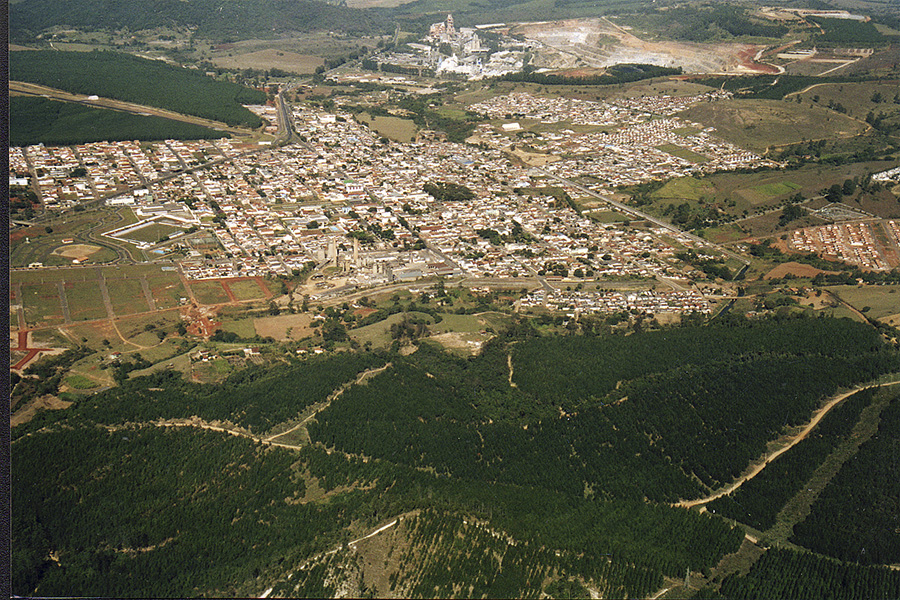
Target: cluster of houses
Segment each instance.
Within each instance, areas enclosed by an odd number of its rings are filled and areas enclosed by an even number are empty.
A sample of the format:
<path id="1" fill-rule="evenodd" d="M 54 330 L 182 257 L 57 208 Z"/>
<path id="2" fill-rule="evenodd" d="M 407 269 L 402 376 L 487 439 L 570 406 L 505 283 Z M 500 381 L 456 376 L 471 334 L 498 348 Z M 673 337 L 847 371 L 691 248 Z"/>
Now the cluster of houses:
<path id="1" fill-rule="evenodd" d="M 593 222 L 574 211 L 559 196 L 548 195 L 541 189 L 554 184 L 542 173 L 511 163 L 499 147 L 456 144 L 444 141 L 401 143 L 385 141 L 347 113 L 294 107 L 294 130 L 308 142 L 283 147 L 255 146 L 232 140 L 183 142 L 94 144 L 70 148 L 41 148 L 35 156 L 55 157 L 59 176 L 82 164 L 89 166 L 84 181 L 124 187 L 107 201 L 128 203 L 153 222 L 188 214 L 179 223 L 199 224 L 206 236 L 214 235 L 221 248 L 203 255 L 193 251 L 181 262 L 182 272 L 191 279 L 262 275 L 287 275 L 315 262 L 332 282 L 320 281 L 322 288 L 359 287 L 432 275 L 464 275 L 505 279 L 540 276 L 550 281 L 581 281 L 606 277 L 648 278 L 682 276 L 673 247 L 656 232 Z M 675 172 L 653 166 L 675 157 L 652 147 L 673 141 L 681 122 L 671 117 L 649 119 L 649 108 L 662 112 L 668 104 L 663 100 L 634 99 L 631 107 L 520 96 L 481 104 L 481 110 L 510 111 L 515 100 L 517 109 L 546 119 L 561 118 L 571 105 L 579 107 L 572 114 L 583 121 L 610 119 L 621 128 L 613 133 L 580 135 L 564 131 L 546 139 L 547 147 L 571 152 L 572 147 L 584 146 L 584 155 L 629 157 L 615 148 L 626 148 L 643 159 L 644 176 L 670 176 Z M 11 149 L 11 163 L 35 173 L 35 165 L 27 165 L 30 150 Z M 625 172 L 632 163 L 598 160 L 594 167 Z M 434 196 L 425 189 L 430 184 L 449 184 L 448 189 L 467 193 Z M 725 146 L 701 146 L 712 138 L 700 137 L 690 147 L 712 153 Z M 692 99 L 696 102 L 718 98 L 715 94 Z M 689 247 L 695 243 L 686 237 L 679 242 Z M 684 106 L 686 101 L 678 98 L 671 106 Z"/>
<path id="2" fill-rule="evenodd" d="M 878 271 L 888 271 L 898 265 L 889 263 L 887 258 L 880 248 L 873 227 L 879 227 L 878 223 L 868 222 L 857 222 L 855 223 L 842 223 L 799 229 L 791 232 L 788 240 L 791 247 L 797 250 L 811 252 L 830 258 L 857 265 L 864 269 Z M 893 236 L 896 243 L 900 244 L 900 228 L 897 221 L 885 221 L 886 228 Z"/>
<path id="3" fill-rule="evenodd" d="M 520 302 L 520 308 L 531 308 L 540 307 L 574 316 L 582 314 L 614 314 L 624 312 L 637 312 L 647 314 L 676 313 L 680 314 L 695 313 L 709 314 L 711 310 L 709 303 L 700 293 L 692 290 L 663 292 L 645 290 L 629 292 L 609 291 L 566 291 L 556 290 L 549 292 L 543 289 L 538 289 L 523 297 Z"/>
<path id="4" fill-rule="evenodd" d="M 650 180 L 671 178 L 711 172 L 779 165 L 711 135 L 713 130 L 671 115 L 693 105 L 728 98 L 729 93 L 718 91 L 705 94 L 682 97 L 664 96 L 633 98 L 604 102 L 559 98 L 544 98 L 525 93 L 515 93 L 472 105 L 468 108 L 493 119 L 520 119 L 537 120 L 544 124 L 586 125 L 604 128 L 580 133 L 570 129 L 537 132 L 524 130 L 519 122 L 480 125 L 478 132 L 479 141 L 497 149 L 523 144 L 531 151 L 546 155 L 545 169 L 564 178 L 589 178 L 598 191 L 608 191 L 614 187 L 639 184 Z"/>

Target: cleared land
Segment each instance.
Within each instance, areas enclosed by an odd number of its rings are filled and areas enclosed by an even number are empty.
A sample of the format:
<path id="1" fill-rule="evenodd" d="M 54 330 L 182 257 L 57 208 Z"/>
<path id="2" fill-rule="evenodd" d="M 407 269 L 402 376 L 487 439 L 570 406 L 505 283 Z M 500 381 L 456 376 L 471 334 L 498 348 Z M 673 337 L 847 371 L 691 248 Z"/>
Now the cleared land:
<path id="1" fill-rule="evenodd" d="M 881 320 L 895 326 L 900 325 L 900 286 L 892 285 L 888 286 L 833 286 L 825 288 L 835 293 L 843 300 L 857 309 L 865 313 L 868 317 Z"/>
<path id="2" fill-rule="evenodd" d="M 190 286 L 197 300 L 203 304 L 217 304 L 226 303 L 230 300 L 220 282 L 215 280 L 207 281 L 191 281 Z"/>
<path id="3" fill-rule="evenodd" d="M 312 332 L 310 325 L 312 319 L 310 315 L 304 314 L 292 314 L 259 318 L 253 320 L 253 328 L 255 333 L 263 337 L 272 337 L 277 340 L 292 339 L 297 340 L 309 336 Z"/>
<path id="4" fill-rule="evenodd" d="M 314 73 L 316 68 L 324 64 L 324 60 L 319 56 L 298 53 L 285 50 L 266 49 L 243 53 L 231 53 L 217 54 L 212 61 L 216 66 L 235 69 L 253 69 L 268 70 L 273 68 L 292 73 L 303 75 Z"/>
<path id="5" fill-rule="evenodd" d="M 73 321 L 102 319 L 108 317 L 103 301 L 99 286 L 96 281 L 81 281 L 65 284 L 65 291 L 71 316 Z"/>
<path id="6" fill-rule="evenodd" d="M 234 280 L 229 280 L 227 284 L 230 289 L 237 298 L 242 301 L 247 300 L 261 299 L 267 297 L 267 290 L 263 291 L 255 279 L 238 279 Z"/>
<path id="7" fill-rule="evenodd" d="M 774 100 L 752 100 L 741 99 L 698 104 L 678 114 L 684 118 L 715 128 L 717 135 L 741 147 L 764 152 L 770 147 L 798 143 L 802 141 L 853 137 L 866 131 L 869 127 L 863 122 L 824 108 Z"/>
<path id="8" fill-rule="evenodd" d="M 358 119 L 367 124 L 370 128 L 379 134 L 390 139 L 401 142 L 409 142 L 415 140 L 417 129 L 414 122 L 410 120 L 397 117 L 387 116 L 380 116 L 372 117 L 366 113 L 362 113 Z"/>

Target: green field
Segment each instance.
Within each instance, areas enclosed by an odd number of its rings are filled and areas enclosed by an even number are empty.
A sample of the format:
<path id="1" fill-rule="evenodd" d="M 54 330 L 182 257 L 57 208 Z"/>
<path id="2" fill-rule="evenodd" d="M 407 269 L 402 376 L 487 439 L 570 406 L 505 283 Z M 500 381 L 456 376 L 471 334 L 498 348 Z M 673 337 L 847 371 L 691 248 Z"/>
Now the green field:
<path id="1" fill-rule="evenodd" d="M 417 130 L 415 123 L 411 120 L 390 116 L 376 116 L 373 118 L 366 113 L 362 113 L 359 118 L 378 134 L 393 140 L 401 142 L 409 142 L 414 140 L 416 136 Z"/>
<path id="2" fill-rule="evenodd" d="M 101 386 L 98 382 L 83 375 L 77 374 L 73 374 L 66 378 L 65 381 L 66 385 L 79 390 L 85 390 L 95 388 Z"/>
<path id="3" fill-rule="evenodd" d="M 652 193 L 652 197 L 662 200 L 666 200 L 689 201 L 696 202 L 705 197 L 709 198 L 714 196 L 716 189 L 715 185 L 708 179 L 698 179 L 694 177 L 681 177 L 669 181 L 660 189 Z"/>
<path id="4" fill-rule="evenodd" d="M 604 211 L 594 211 L 587 213 L 587 216 L 593 220 L 600 223 L 613 223 L 622 222 L 628 220 L 627 216 L 621 213 L 613 211 Z"/>
<path id="5" fill-rule="evenodd" d="M 265 295 L 254 279 L 243 279 L 226 282 L 228 286 L 236 297 L 240 300 L 247 300 L 260 299 L 265 297 Z"/>
<path id="6" fill-rule="evenodd" d="M 78 94 L 95 95 L 162 108 L 223 122 L 234 126 L 238 125 L 257 127 L 262 121 L 241 104 L 264 103 L 265 95 L 261 92 L 231 83 L 216 81 L 200 72 L 117 52 L 59 52 L 41 51 L 9 53 L 9 79 L 49 86 Z"/>
<path id="7" fill-rule="evenodd" d="M 42 143 L 46 145 L 70 145 L 102 141 L 190 139 L 214 139 L 229 136 L 223 132 L 193 124 L 152 116 L 139 115 L 41 98 L 15 96 L 10 99 L 10 146 L 26 146 Z"/>
<path id="8" fill-rule="evenodd" d="M 764 203 L 778 197 L 785 197 L 801 189 L 801 185 L 787 181 L 777 181 L 779 182 L 767 183 L 744 189 L 736 190 L 736 193 L 743 197 L 755 205 Z"/>
<path id="9" fill-rule="evenodd" d="M 900 286 L 893 285 L 885 286 L 832 286 L 825 288 L 837 294 L 843 300 L 858 310 L 862 311 L 869 317 L 875 319 L 882 319 L 900 316 Z M 898 323 L 896 318 L 893 323 Z"/>
<path id="10" fill-rule="evenodd" d="M 102 298 L 99 286 L 96 281 L 76 281 L 65 285 L 65 291 L 72 321 L 102 319 L 108 317 Z"/>
<path id="11" fill-rule="evenodd" d="M 219 304 L 229 302 L 229 299 L 222 286 L 217 280 L 191 281 L 190 286 L 194 294 L 198 301 L 204 304 Z"/>
<path id="12" fill-rule="evenodd" d="M 709 161 L 709 158 L 705 156 L 674 144 L 663 144 L 665 145 L 658 146 L 657 149 L 673 156 L 678 157 L 696 164 L 701 164 Z"/>
<path id="13" fill-rule="evenodd" d="M 115 315 L 127 315 L 135 313 L 146 312 L 149 308 L 139 279 L 117 279 L 107 278 L 106 283 Z"/>
<path id="14" fill-rule="evenodd" d="M 222 330 L 224 331 L 236 333 L 240 338 L 250 339 L 257 335 L 253 319 L 243 319 L 227 320 L 223 318 Z"/>
<path id="15" fill-rule="evenodd" d="M 389 346 L 392 340 L 390 330 L 392 325 L 399 323 L 407 316 L 411 318 L 417 318 L 424 319 L 429 325 L 429 329 L 432 329 L 433 318 L 425 313 L 414 312 L 410 313 L 398 313 L 390 316 L 385 320 L 369 325 L 351 330 L 348 332 L 351 338 L 362 344 L 370 343 L 377 348 L 383 348 Z"/>

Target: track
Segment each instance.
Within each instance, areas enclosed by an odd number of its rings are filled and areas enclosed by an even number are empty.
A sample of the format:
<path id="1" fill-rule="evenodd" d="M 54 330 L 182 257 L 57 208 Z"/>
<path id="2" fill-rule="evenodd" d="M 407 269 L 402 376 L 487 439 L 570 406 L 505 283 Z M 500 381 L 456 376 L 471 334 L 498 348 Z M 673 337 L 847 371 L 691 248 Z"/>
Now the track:
<path id="1" fill-rule="evenodd" d="M 760 473 L 778 457 L 792 448 L 808 436 L 808 435 L 828 412 L 848 397 L 868 387 L 873 387 L 865 384 L 837 396 L 831 400 L 813 416 L 812 420 L 781 449 L 766 457 L 764 461 L 755 467 L 751 471 L 723 489 L 704 498 L 688 501 L 681 501 L 672 505 L 678 507 L 689 508 L 706 504 L 716 499 L 729 494 L 740 488 L 743 484 L 752 479 Z M 900 384 L 900 382 L 889 382 L 873 386 L 877 387 L 885 387 Z"/>

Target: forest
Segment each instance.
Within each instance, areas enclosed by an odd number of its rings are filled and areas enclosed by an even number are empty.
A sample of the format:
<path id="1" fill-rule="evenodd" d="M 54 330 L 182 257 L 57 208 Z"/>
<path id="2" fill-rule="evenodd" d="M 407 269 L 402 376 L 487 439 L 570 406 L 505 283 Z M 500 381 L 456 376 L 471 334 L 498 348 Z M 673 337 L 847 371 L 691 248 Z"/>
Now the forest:
<path id="1" fill-rule="evenodd" d="M 682 72 L 681 68 L 660 67 L 647 64 L 618 64 L 608 68 L 604 74 L 593 76 L 570 76 L 562 74 L 528 72 L 510 73 L 498 78 L 503 81 L 526 82 L 544 85 L 612 85 L 671 75 L 680 75 Z"/>
<path id="2" fill-rule="evenodd" d="M 866 564 L 900 564 L 900 396 L 896 396 L 891 405 L 882 412 L 880 425 L 876 434 L 861 447 L 857 453 L 828 484 L 813 506 L 811 514 L 802 522 L 796 525 L 791 541 L 816 552 L 843 560 Z"/>
<path id="3" fill-rule="evenodd" d="M 900 597 L 900 572 L 883 567 L 868 567 L 851 564 L 845 564 L 812 554 L 783 549 L 770 549 L 756 562 L 747 576 L 730 576 L 723 581 L 720 595 L 706 596 L 712 598 L 725 598 L 729 600 L 748 600 L 762 598 L 790 598 L 794 600 L 888 600 Z"/>
<path id="4" fill-rule="evenodd" d="M 309 429 L 312 438 L 329 446 L 422 468 L 427 466 L 456 477 L 537 486 L 579 494 L 589 487 L 596 496 L 669 501 L 693 497 L 732 480 L 785 428 L 805 422 L 822 399 L 842 388 L 900 367 L 897 354 L 885 348 L 874 330 L 847 320 L 814 319 L 731 327 L 685 328 L 644 333 L 639 336 L 580 336 L 525 339 L 505 349 L 500 343 L 487 346 L 476 360 L 453 359 L 424 345 L 408 359 L 393 361 L 394 366 L 364 386 L 353 388 L 319 415 Z M 513 367 L 513 388 L 507 382 L 509 360 Z"/>
<path id="5" fill-rule="evenodd" d="M 742 544 L 744 531 L 714 514 L 670 507 L 667 502 L 697 497 L 737 476 L 783 428 L 805 422 L 821 400 L 838 390 L 899 369 L 898 354 L 864 324 L 838 319 L 738 320 L 620 335 L 539 336 L 536 329 L 519 323 L 501 333 L 473 358 L 456 357 L 420 339 L 415 353 L 357 351 L 302 358 L 286 356 L 281 364 L 249 367 L 216 384 L 194 385 L 173 372 L 123 379 L 118 387 L 78 399 L 65 411 L 45 411 L 12 431 L 13 589 L 16 594 L 131 596 L 257 595 L 270 586 L 280 595 L 332 595 L 342 579 L 362 578 L 346 542 L 403 514 L 401 554 L 390 576 L 393 593 L 409 597 L 566 595 L 590 588 L 610 597 L 646 597 L 661 587 L 662 579 L 710 569 Z M 293 448 L 270 447 L 251 438 L 292 428 L 315 404 L 319 411 L 304 426 L 310 439 Z M 843 435 L 869 397 L 864 392 L 850 397 L 822 427 L 827 435 Z M 193 417 L 241 428 L 235 434 L 166 425 L 161 420 Z M 734 598 L 771 575 L 755 567 L 747 577 L 723 581 L 722 594 Z M 851 572 L 865 590 L 888 584 L 864 570 Z M 77 355 L 37 365 L 51 376 Z M 883 456 L 884 447 L 866 445 L 859 451 Z M 896 444 L 895 434 L 878 432 L 883 444 Z M 897 424 L 885 409 L 884 432 Z M 362 372 L 376 370 L 364 383 L 354 383 Z M 890 498 L 891 488 L 877 486 L 879 497 Z M 829 561 L 836 573 L 850 567 Z M 359 593 L 375 594 L 369 581 Z"/>
<path id="6" fill-rule="evenodd" d="M 232 126 L 258 127 L 262 120 L 242 105 L 266 103 L 266 93 L 233 83 L 214 80 L 197 70 L 183 68 L 118 52 L 59 52 L 51 50 L 13 52 L 9 54 L 9 79 L 47 86 L 78 94 L 94 95 L 161 108 L 223 122 Z"/>
<path id="7" fill-rule="evenodd" d="M 100 0 L 24 0 L 9 5 L 9 22 L 12 39 L 29 39 L 45 29 L 57 26 L 84 28 L 90 30 L 104 29 L 136 31 L 161 27 L 195 27 L 197 35 L 222 41 L 231 41 L 253 37 L 271 37 L 275 34 L 288 32 L 335 31 L 364 34 L 385 33 L 391 30 L 390 23 L 375 12 L 349 8 L 345 5 L 308 0 L 228 0 L 224 1 L 196 0 L 189 2 L 178 0 L 155 0 L 148 2 L 125 0 L 111 3 Z"/>
<path id="8" fill-rule="evenodd" d="M 227 133 L 196 125 L 153 116 L 146 116 L 96 108 L 73 103 L 59 102 L 43 98 L 11 97 L 10 102 L 10 145 L 21 147 L 39 144 L 61 146 L 103 141 L 139 140 L 148 141 L 171 139 L 189 140 L 194 139 L 217 139 L 231 136 Z"/>
<path id="9" fill-rule="evenodd" d="M 764 471 L 731 494 L 718 499 L 707 505 L 710 511 L 736 520 L 761 530 L 765 530 L 773 526 L 780 510 L 807 482 L 815 471 L 837 446 L 850 435 L 863 409 L 870 404 L 875 394 L 875 388 L 869 388 L 852 395 L 836 408 L 831 410 L 807 438 L 802 441 L 789 452 L 778 457 Z"/>

